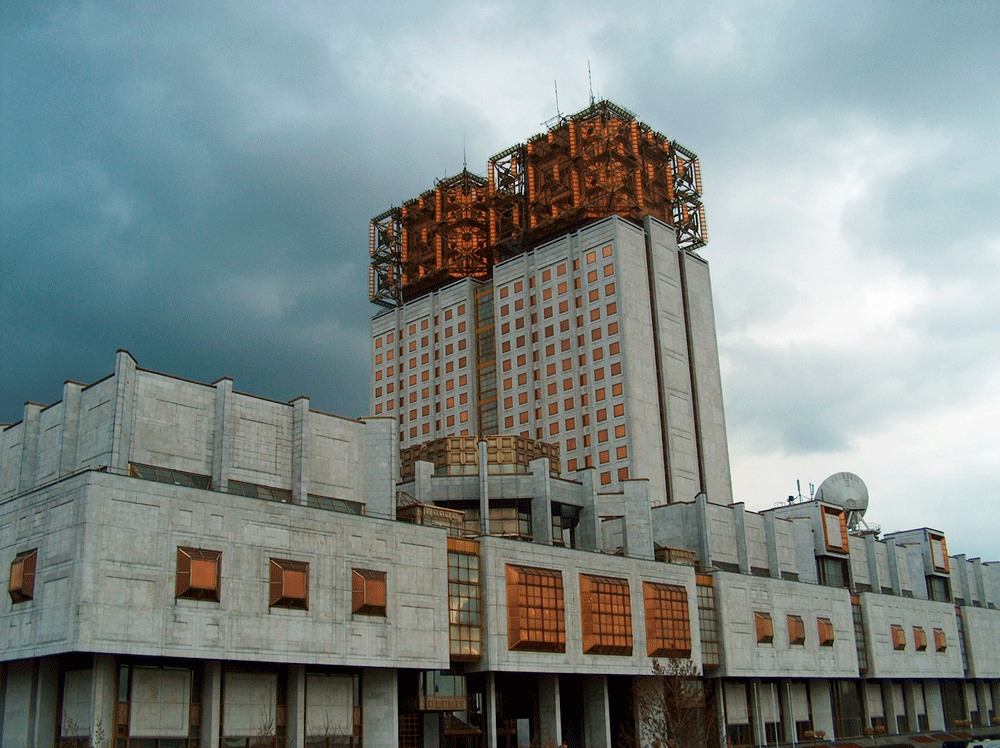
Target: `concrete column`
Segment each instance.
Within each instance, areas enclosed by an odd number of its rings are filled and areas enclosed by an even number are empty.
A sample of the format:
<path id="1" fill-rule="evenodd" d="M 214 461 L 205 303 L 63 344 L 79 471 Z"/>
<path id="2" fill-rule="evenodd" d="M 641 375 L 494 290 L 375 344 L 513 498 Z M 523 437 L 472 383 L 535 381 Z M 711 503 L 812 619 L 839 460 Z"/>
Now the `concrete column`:
<path id="1" fill-rule="evenodd" d="M 55 741 L 58 720 L 57 709 L 58 687 L 58 661 L 55 657 L 41 658 L 38 662 L 38 675 L 35 693 L 34 724 L 35 744 L 36 748 L 53 748 Z M 108 729 L 109 736 L 113 731 Z"/>
<path id="2" fill-rule="evenodd" d="M 434 468 L 433 463 L 427 461 L 419 460 L 414 462 L 413 498 L 419 503 L 428 504 L 433 504 L 432 495 L 431 482 L 433 478 Z"/>
<path id="3" fill-rule="evenodd" d="M 530 462 L 532 477 L 532 490 L 531 509 L 533 542 L 548 545 L 552 544 L 551 483 L 549 461 L 547 457 L 540 457 Z"/>
<path id="4" fill-rule="evenodd" d="M 583 676 L 584 735 L 586 748 L 612 748 L 609 706 L 606 676 L 601 675 Z"/>
<path id="5" fill-rule="evenodd" d="M 652 533 L 652 525 L 651 510 L 648 493 L 648 480 L 626 480 L 620 482 L 623 494 L 624 514 L 624 548 L 626 557 L 654 560 L 654 543 Z"/>
<path id="6" fill-rule="evenodd" d="M 924 681 L 924 695 L 926 712 L 930 730 L 946 730 L 955 726 L 946 724 L 941 687 L 939 681 L 935 680 Z"/>
<path id="7" fill-rule="evenodd" d="M 750 574 L 750 566 L 747 547 L 745 521 L 745 505 L 741 501 L 732 505 L 733 518 L 734 522 L 734 532 L 738 562 L 742 574 Z"/>
<path id="8" fill-rule="evenodd" d="M 797 743 L 797 737 L 793 707 L 790 695 L 790 683 L 787 681 L 779 681 L 777 688 L 777 696 L 780 704 L 779 713 L 782 717 L 782 722 L 785 735 L 785 742 L 793 744 Z"/>
<path id="9" fill-rule="evenodd" d="M 884 541 L 886 545 L 889 576 L 888 584 L 892 589 L 894 595 L 901 595 L 901 587 L 898 570 L 897 548 L 894 538 L 888 538 Z"/>
<path id="10" fill-rule="evenodd" d="M 115 377 L 115 407 L 110 466 L 112 471 L 122 473 L 127 471 L 130 458 L 137 380 L 137 363 L 128 351 L 119 349 L 116 356 Z"/>
<path id="11" fill-rule="evenodd" d="M 481 533 L 484 535 L 490 535 L 489 508 L 488 454 L 488 444 L 485 439 L 481 439 L 478 443 L 478 467 L 479 497 Z"/>
<path id="12" fill-rule="evenodd" d="M 386 748 L 397 748 L 399 735 L 398 720 L 398 688 L 397 673 L 395 669 L 364 668 L 362 672 L 361 679 L 363 726 L 363 738 L 365 745 L 378 746 Z"/>
<path id="13" fill-rule="evenodd" d="M 34 744 L 35 714 L 36 703 L 33 697 L 36 688 L 37 660 L 23 660 L 6 663 L 5 668 L 6 675 L 3 694 L 3 711 L 0 723 L 0 744 L 6 748 L 28 748 Z"/>
<path id="14" fill-rule="evenodd" d="M 772 512 L 761 514 L 764 520 L 765 541 L 768 565 L 772 578 L 781 579 L 781 572 L 776 535 L 775 518 Z"/>
<path id="15" fill-rule="evenodd" d="M 487 680 L 485 698 L 486 702 L 485 707 L 485 730 L 486 748 L 498 748 L 497 727 L 498 720 L 497 707 L 495 675 L 492 671 L 487 674 Z"/>
<path id="16" fill-rule="evenodd" d="M 212 461 L 212 487 L 216 490 L 226 492 L 232 461 L 232 452 L 233 436 L 235 425 L 231 423 L 233 380 L 226 376 L 213 384 L 216 390 Z"/>
<path id="17" fill-rule="evenodd" d="M 219 748 L 219 739 L 221 723 L 221 698 L 222 676 L 221 661 L 211 660 L 204 663 L 202 691 L 202 703 L 201 742 L 202 748 Z"/>
<path id="18" fill-rule="evenodd" d="M 896 703 L 896 699 L 895 690 L 891 681 L 882 681 L 881 686 L 885 715 L 887 735 L 894 735 L 899 734 L 897 719 L 897 713 L 902 710 L 906 706 Z"/>
<path id="19" fill-rule="evenodd" d="M 766 717 L 763 713 L 761 704 L 760 691 L 762 685 L 759 680 L 755 679 L 748 684 L 749 696 L 749 702 L 751 722 L 754 734 L 754 740 L 757 745 L 767 745 L 765 722 Z"/>
<path id="20" fill-rule="evenodd" d="M 305 669 L 303 665 L 292 664 L 288 666 L 287 681 L 286 724 L 287 748 L 303 748 L 305 744 L 305 722 L 306 716 L 305 701 L 306 697 L 305 674 Z"/>
<path id="21" fill-rule="evenodd" d="M 103 745 L 105 740 L 109 743 L 114 740 L 115 724 L 115 711 L 117 703 L 117 688 L 118 674 L 114 656 L 109 655 L 95 654 L 93 663 L 91 688 L 92 704 L 91 732 L 92 742 L 95 746 Z"/>
<path id="22" fill-rule="evenodd" d="M 399 479 L 399 439 L 395 419 L 388 417 L 366 417 L 361 421 L 365 424 L 364 437 L 364 493 L 363 497 L 367 511 L 382 517 L 396 519 L 396 486 Z"/>
<path id="23" fill-rule="evenodd" d="M 59 469 L 58 473 L 61 478 L 74 473 L 77 465 L 77 451 L 79 436 L 79 429 L 81 394 L 84 385 L 74 382 L 68 381 L 63 384 L 63 418 L 60 450 Z"/>
<path id="24" fill-rule="evenodd" d="M 636 676 L 633 680 L 632 696 L 633 696 L 636 741 L 640 748 L 652 748 L 654 740 L 663 740 L 667 737 L 659 733 L 659 728 L 665 725 L 663 714 L 663 710 L 665 702 L 663 680 L 657 676 Z"/>
<path id="25" fill-rule="evenodd" d="M 695 498 L 698 541 L 699 565 L 705 569 L 712 569 L 712 562 L 711 547 L 708 528 L 707 507 L 708 499 L 705 493 L 701 491 Z"/>
<path id="26" fill-rule="evenodd" d="M 817 731 L 825 731 L 827 739 L 832 740 L 835 736 L 829 681 L 825 680 L 816 680 L 809 682 L 813 729 Z"/>
<path id="27" fill-rule="evenodd" d="M 311 431 L 309 398 L 303 396 L 291 401 L 292 411 L 292 502 L 296 504 L 306 504 L 310 485 Z"/>
<path id="28" fill-rule="evenodd" d="M 886 581 L 880 578 L 877 560 L 876 545 L 876 538 L 874 533 L 869 533 L 863 536 L 865 546 L 869 577 L 869 582 L 873 592 L 880 593 L 882 585 Z"/>
<path id="29" fill-rule="evenodd" d="M 981 680 L 977 680 L 974 684 L 975 689 L 980 712 L 980 725 L 986 726 L 990 726 L 990 718 L 989 713 L 991 701 L 988 682 Z"/>
<path id="30" fill-rule="evenodd" d="M 966 605 L 972 606 L 972 601 L 971 592 L 969 584 L 967 559 L 965 554 L 957 554 L 950 557 L 952 593 L 954 597 L 962 598 Z"/>
<path id="31" fill-rule="evenodd" d="M 560 694 L 559 687 L 559 676 L 540 674 L 538 678 L 540 737 L 540 746 L 557 746 L 562 744 Z"/>
<path id="32" fill-rule="evenodd" d="M 601 522 L 597 508 L 596 470 L 592 468 L 586 468 L 576 471 L 575 479 L 582 484 L 582 492 L 585 497 L 583 506 L 581 510 L 577 527 L 577 536 L 578 546 L 584 550 L 598 550 L 603 548 Z"/>
<path id="33" fill-rule="evenodd" d="M 439 712 L 424 712 L 422 724 L 423 732 L 423 744 L 424 748 L 439 748 L 441 737 L 441 726 L 442 714 Z"/>
<path id="34" fill-rule="evenodd" d="M 22 434 L 18 493 L 24 493 L 35 487 L 35 481 L 37 466 L 37 456 L 40 421 L 40 414 L 44 406 L 37 403 L 29 402 L 25 404 L 22 426 Z"/>
<path id="35" fill-rule="evenodd" d="M 986 593 L 986 589 L 984 575 L 982 566 L 982 562 L 980 558 L 973 558 L 970 561 L 972 567 L 973 583 L 975 587 L 977 598 L 982 607 L 986 607 L 988 600 Z"/>
<path id="36" fill-rule="evenodd" d="M 921 703 L 921 707 L 923 700 L 923 694 L 921 682 L 916 681 L 902 681 L 905 712 L 910 732 L 916 732 L 920 731 L 920 724 L 919 715 L 923 713 L 923 709 L 918 709 L 918 703 L 916 698 L 915 689 L 920 687 Z"/>

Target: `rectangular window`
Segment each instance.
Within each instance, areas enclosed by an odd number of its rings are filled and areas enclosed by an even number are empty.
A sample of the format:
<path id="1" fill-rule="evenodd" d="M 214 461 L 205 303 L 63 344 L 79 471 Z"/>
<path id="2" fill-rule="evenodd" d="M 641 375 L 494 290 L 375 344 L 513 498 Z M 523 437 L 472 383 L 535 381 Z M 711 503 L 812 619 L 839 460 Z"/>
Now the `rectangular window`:
<path id="1" fill-rule="evenodd" d="M 789 645 L 804 645 L 805 641 L 805 631 L 803 619 L 797 615 L 788 615 L 787 620 Z"/>
<path id="2" fill-rule="evenodd" d="M 949 573 L 949 562 L 944 535 L 929 534 L 932 560 L 935 571 L 945 573 Z"/>
<path id="3" fill-rule="evenodd" d="M 480 658 L 482 650 L 481 639 L 480 589 L 478 541 L 448 537 L 450 653 L 452 660 L 476 661 Z"/>
<path id="4" fill-rule="evenodd" d="M 583 642 L 584 654 L 631 655 L 633 644 L 629 587 L 627 580 L 615 578 L 580 574 L 581 620 Z"/>
<path id="5" fill-rule="evenodd" d="M 835 639 L 832 621 L 828 618 L 819 617 L 817 621 L 819 643 L 821 647 L 833 647 Z"/>
<path id="6" fill-rule="evenodd" d="M 844 553 L 848 552 L 848 540 L 845 516 L 843 510 L 822 506 L 825 537 L 827 550 L 835 551 Z"/>
<path id="7" fill-rule="evenodd" d="M 914 626 L 913 629 L 914 647 L 916 651 L 922 652 L 927 650 L 927 638 L 925 630 L 922 627 Z"/>
<path id="8" fill-rule="evenodd" d="M 166 468 L 135 463 L 129 463 L 129 475 L 146 480 L 203 489 L 211 489 L 211 476 L 197 474 Z"/>
<path id="9" fill-rule="evenodd" d="M 352 569 L 352 613 L 362 615 L 379 616 L 386 617 L 386 572 L 362 569 Z"/>
<path id="10" fill-rule="evenodd" d="M 308 610 L 308 564 L 303 562 L 271 558 L 270 563 L 270 606 Z"/>
<path id="11" fill-rule="evenodd" d="M 935 652 L 947 652 L 947 640 L 946 635 L 943 629 L 935 628 L 933 630 L 935 645 Z"/>
<path id="12" fill-rule="evenodd" d="M 891 636 L 894 650 L 899 651 L 905 650 L 906 646 L 906 640 L 905 633 L 901 625 L 891 624 Z"/>
<path id="13" fill-rule="evenodd" d="M 761 612 L 754 612 L 757 641 L 758 644 L 773 644 L 773 623 L 769 613 Z"/>
<path id="14" fill-rule="evenodd" d="M 644 607 L 647 641 L 647 656 L 654 657 L 689 658 L 691 653 L 691 633 L 687 591 L 683 586 L 648 582 L 643 582 Z"/>
<path id="15" fill-rule="evenodd" d="M 229 480 L 227 484 L 228 493 L 248 497 L 284 503 L 291 503 L 292 499 L 292 494 L 291 490 L 271 487 L 239 481 L 233 480 Z"/>
<path id="16" fill-rule="evenodd" d="M 37 559 L 37 548 L 17 554 L 11 564 L 9 579 L 9 595 L 13 604 L 25 602 L 33 599 Z"/>
<path id="17" fill-rule="evenodd" d="M 507 564 L 506 569 L 508 632 L 508 646 L 511 651 L 565 652 L 565 619 L 563 585 L 561 571 Z"/>
<path id="18" fill-rule="evenodd" d="M 175 597 L 180 598 L 220 602 L 221 563 L 221 551 L 178 547 L 177 554 Z"/>

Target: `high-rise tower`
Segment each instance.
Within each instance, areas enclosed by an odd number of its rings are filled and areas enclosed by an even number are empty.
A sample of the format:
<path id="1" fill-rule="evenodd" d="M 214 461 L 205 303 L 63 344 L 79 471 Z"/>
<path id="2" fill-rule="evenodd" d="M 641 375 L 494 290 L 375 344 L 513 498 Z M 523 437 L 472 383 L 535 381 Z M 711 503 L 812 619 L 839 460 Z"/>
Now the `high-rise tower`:
<path id="1" fill-rule="evenodd" d="M 557 444 L 564 472 L 592 466 L 606 491 L 627 479 L 647 479 L 652 504 L 691 500 L 702 492 L 715 504 L 731 502 L 731 484 L 708 264 L 693 251 L 706 242 L 697 156 L 655 132 L 618 106 L 602 101 L 577 114 L 559 119 L 547 132 L 492 158 L 487 180 L 466 172 L 437 183 L 436 188 L 372 221 L 371 299 L 385 308 L 372 322 L 373 413 L 396 416 L 403 449 L 447 435 L 516 434 Z"/>

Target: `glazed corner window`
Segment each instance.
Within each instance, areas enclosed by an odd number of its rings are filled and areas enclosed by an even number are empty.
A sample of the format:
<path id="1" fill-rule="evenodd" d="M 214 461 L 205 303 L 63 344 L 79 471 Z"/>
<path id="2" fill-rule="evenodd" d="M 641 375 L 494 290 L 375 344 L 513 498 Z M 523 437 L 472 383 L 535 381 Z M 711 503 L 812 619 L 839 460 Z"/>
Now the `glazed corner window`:
<path id="1" fill-rule="evenodd" d="M 947 651 L 947 639 L 944 630 L 935 628 L 933 631 L 936 652 L 943 652 Z"/>
<path id="2" fill-rule="evenodd" d="M 928 642 L 925 630 L 921 627 L 913 627 L 914 646 L 916 651 L 926 651 Z"/>
<path id="3" fill-rule="evenodd" d="M 828 550 L 846 553 L 849 549 L 845 515 L 843 510 L 823 506 L 823 520 L 826 546 Z"/>
<path id="4" fill-rule="evenodd" d="M 757 639 L 758 644 L 769 644 L 773 643 L 773 623 L 769 613 L 759 612 L 754 613 L 755 620 Z"/>
<path id="5" fill-rule="evenodd" d="M 787 618 L 789 645 L 803 645 L 805 642 L 805 631 L 803 619 L 797 615 L 788 615 Z"/>
<path id="6" fill-rule="evenodd" d="M 176 597 L 181 598 L 212 601 L 216 602 L 220 601 L 221 551 L 177 547 Z"/>
<path id="7" fill-rule="evenodd" d="M 271 607 L 279 607 L 308 610 L 308 564 L 304 562 L 271 558 L 270 563 L 270 594 L 269 603 Z"/>
<path id="8" fill-rule="evenodd" d="M 833 647 L 835 639 L 834 630 L 831 620 L 828 618 L 818 618 L 817 621 L 819 643 L 821 647 Z"/>
<path id="9" fill-rule="evenodd" d="M 507 564 L 506 569 L 508 636 L 508 646 L 509 650 L 565 653 L 565 619 L 563 586 L 561 571 Z"/>
<path id="10" fill-rule="evenodd" d="M 9 596 L 14 604 L 28 601 L 33 599 L 34 586 L 37 556 L 37 548 L 17 554 L 11 564 L 9 580 Z"/>
<path id="11" fill-rule="evenodd" d="M 931 553 L 933 566 L 935 571 L 945 573 L 949 573 L 949 562 L 944 535 L 929 534 Z"/>
<path id="12" fill-rule="evenodd" d="M 893 624 L 891 626 L 891 635 L 894 650 L 899 651 L 905 650 L 906 646 L 906 642 L 905 633 L 901 625 Z"/>
<path id="13" fill-rule="evenodd" d="M 645 613 L 647 644 L 647 655 L 651 657 L 688 658 L 691 654 L 691 632 L 687 590 L 683 586 L 649 582 L 643 582 L 643 594 Z"/>
<path id="14" fill-rule="evenodd" d="M 203 489 L 211 489 L 211 476 L 192 473 L 166 468 L 135 463 L 129 463 L 129 475 L 146 480 Z"/>
<path id="15" fill-rule="evenodd" d="M 623 579 L 580 574 L 581 609 L 581 623 L 583 639 L 583 650 L 586 654 L 631 655 L 633 646 L 630 596 L 628 580 Z"/>
<path id="16" fill-rule="evenodd" d="M 386 616 L 386 572 L 361 569 L 352 569 L 352 613 L 361 615 Z"/>

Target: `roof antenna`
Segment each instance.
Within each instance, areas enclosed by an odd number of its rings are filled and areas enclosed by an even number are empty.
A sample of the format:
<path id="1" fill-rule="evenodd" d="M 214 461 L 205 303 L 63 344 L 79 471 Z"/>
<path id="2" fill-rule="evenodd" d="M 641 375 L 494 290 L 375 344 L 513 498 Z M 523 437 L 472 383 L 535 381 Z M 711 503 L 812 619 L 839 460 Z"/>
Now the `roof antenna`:
<path id="1" fill-rule="evenodd" d="M 590 94 L 590 105 L 593 106 L 595 102 L 595 99 L 593 90 L 590 61 L 588 60 L 587 64 L 588 66 L 588 79 Z"/>
<path id="2" fill-rule="evenodd" d="M 557 118 L 561 118 L 561 113 L 559 109 L 558 96 L 558 92 L 557 81 L 554 81 L 555 93 L 555 99 L 557 114 Z"/>
<path id="3" fill-rule="evenodd" d="M 463 171 L 467 171 L 466 143 L 466 135 L 463 130 Z"/>

